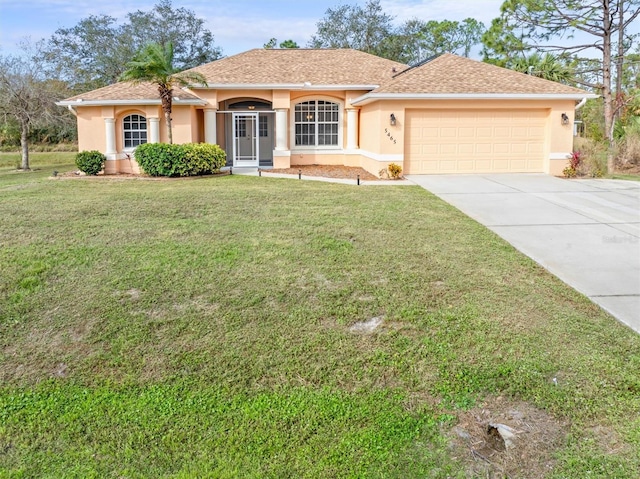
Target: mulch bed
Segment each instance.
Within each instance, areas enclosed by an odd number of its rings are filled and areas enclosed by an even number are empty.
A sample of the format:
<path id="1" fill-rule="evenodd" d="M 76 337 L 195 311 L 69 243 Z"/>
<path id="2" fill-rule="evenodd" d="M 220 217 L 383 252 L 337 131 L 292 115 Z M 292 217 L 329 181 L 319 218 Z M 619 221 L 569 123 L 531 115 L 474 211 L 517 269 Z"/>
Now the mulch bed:
<path id="1" fill-rule="evenodd" d="M 266 172 L 298 175 L 300 171 L 303 176 L 313 176 L 330 178 L 351 179 L 356 180 L 359 174 L 361 180 L 366 181 L 370 181 L 381 180 L 378 177 L 359 167 L 349 167 L 337 165 L 302 165 L 289 168 L 272 169 L 264 170 Z"/>

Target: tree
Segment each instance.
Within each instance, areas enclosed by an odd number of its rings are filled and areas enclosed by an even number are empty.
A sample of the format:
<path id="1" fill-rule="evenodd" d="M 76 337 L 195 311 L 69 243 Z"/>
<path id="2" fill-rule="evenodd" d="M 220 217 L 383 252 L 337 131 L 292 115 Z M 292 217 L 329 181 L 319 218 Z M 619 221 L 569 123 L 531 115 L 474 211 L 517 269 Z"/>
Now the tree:
<path id="1" fill-rule="evenodd" d="M 284 49 L 296 49 L 300 48 L 298 44 L 294 40 L 289 39 L 279 43 L 279 48 Z M 263 48 L 268 49 L 275 49 L 278 44 L 276 38 L 271 38 L 268 42 L 263 45 Z"/>
<path id="2" fill-rule="evenodd" d="M 419 33 L 423 47 L 427 53 L 427 56 L 438 55 L 446 52 L 451 53 L 460 53 L 466 57 L 470 56 L 471 48 L 475 45 L 480 43 L 481 37 L 485 29 L 483 24 L 472 18 L 467 18 L 461 23 L 456 21 L 444 20 L 439 22 L 434 20 L 426 22 L 421 29 Z"/>
<path id="3" fill-rule="evenodd" d="M 128 14 L 126 23 L 119 24 L 115 18 L 107 15 L 89 16 L 70 28 L 59 28 L 48 41 L 43 55 L 51 74 L 68 81 L 74 91 L 86 91 L 116 82 L 124 70 L 127 62 L 147 43 L 157 43 L 164 46 L 170 42 L 174 45 L 175 53 L 174 63 L 177 68 L 186 69 L 217 59 L 221 56 L 221 50 L 214 46 L 212 33 L 204 27 L 204 20 L 197 17 L 193 11 L 183 8 L 172 9 L 171 0 L 162 0 L 149 11 L 145 12 L 139 10 Z"/>
<path id="4" fill-rule="evenodd" d="M 206 84 L 206 79 L 199 73 L 191 71 L 182 71 L 174 66 L 174 52 L 172 42 L 163 45 L 152 43 L 147 45 L 127 64 L 127 68 L 121 76 L 121 80 L 136 83 L 149 82 L 157 85 L 167 129 L 167 137 L 171 145 L 172 142 L 172 132 L 171 121 L 173 86 L 187 86 L 191 83 Z"/>
<path id="5" fill-rule="evenodd" d="M 46 78 L 43 74 L 42 63 L 38 60 L 42 57 L 35 53 L 40 45 L 23 44 L 23 56 L 12 56 L 0 57 L 0 114 L 5 125 L 16 124 L 20 131 L 21 157 L 21 170 L 30 170 L 29 157 L 29 134 L 32 129 L 65 114 L 55 107 L 54 102 L 63 98 L 68 94 L 64 83 Z"/>
<path id="6" fill-rule="evenodd" d="M 170 43 L 174 46 L 174 58 L 175 66 L 180 69 L 189 69 L 220 58 L 222 53 L 220 48 L 214 46 L 214 38 L 210 30 L 204 28 L 205 20 L 196 16 L 195 12 L 182 7 L 173 10 L 171 0 L 161 0 L 148 12 L 138 10 L 127 15 L 129 22 L 124 25 L 125 36 L 131 36 L 136 51 L 148 43 L 155 43 L 164 46 Z"/>
<path id="7" fill-rule="evenodd" d="M 263 45 L 263 48 L 266 49 L 272 49 L 276 48 L 277 44 L 277 39 L 273 37 L 268 41 L 268 42 Z"/>
<path id="8" fill-rule="evenodd" d="M 324 18 L 317 23 L 317 31 L 307 45 L 313 48 L 351 48 L 386 57 L 385 46 L 386 40 L 394 34 L 394 28 L 392 24 L 393 17 L 384 13 L 380 4 L 380 0 L 369 0 L 364 7 L 357 5 L 343 5 L 327 9 Z"/>
<path id="9" fill-rule="evenodd" d="M 608 161 L 608 169 L 611 173 L 614 167 L 613 146 L 613 130 L 616 113 L 622 106 L 619 102 L 615 104 L 612 92 L 612 68 L 614 57 L 618 78 L 622 78 L 624 57 L 624 53 L 633 44 L 633 38 L 627 34 L 627 30 L 640 14 L 640 0 L 592 0 L 588 1 L 568 0 L 506 0 L 501 7 L 501 17 L 493 22 L 491 27 L 485 36 L 485 55 L 493 53 L 501 54 L 506 61 L 514 55 L 532 49 L 536 51 L 556 51 L 577 53 L 590 49 L 598 49 L 602 55 L 602 83 L 601 87 L 604 109 L 605 137 L 610 146 Z M 576 32 L 581 32 L 589 38 L 584 42 L 568 42 Z M 616 39 L 618 43 L 617 54 L 613 50 Z"/>
<path id="10" fill-rule="evenodd" d="M 557 82 L 565 83 L 569 83 L 574 79 L 575 75 L 571 67 L 554 55 L 547 53 L 543 55 L 536 53 L 530 55 L 518 58 L 510 65 L 511 69 L 534 76 Z"/>
<path id="11" fill-rule="evenodd" d="M 298 49 L 300 48 L 298 44 L 294 41 L 290 39 L 289 39 L 280 43 L 279 47 L 282 49 Z"/>
<path id="12" fill-rule="evenodd" d="M 467 18 L 461 22 L 445 20 L 441 21 L 430 21 L 426 22 L 416 18 L 408 20 L 401 25 L 393 36 L 389 37 L 383 45 L 386 49 L 387 58 L 392 58 L 403 63 L 416 64 L 430 57 L 449 52 L 469 56 L 473 47 L 480 43 L 485 28 L 483 24 L 472 18 Z"/>

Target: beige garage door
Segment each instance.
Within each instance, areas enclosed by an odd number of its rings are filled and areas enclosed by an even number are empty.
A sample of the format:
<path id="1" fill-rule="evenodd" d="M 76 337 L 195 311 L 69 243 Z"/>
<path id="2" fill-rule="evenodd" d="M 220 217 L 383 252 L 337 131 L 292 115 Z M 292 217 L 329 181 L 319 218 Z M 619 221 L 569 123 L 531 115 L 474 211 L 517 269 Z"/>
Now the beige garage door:
<path id="1" fill-rule="evenodd" d="M 545 145 L 547 110 L 407 110 L 406 115 L 405 160 L 405 174 L 515 172 L 543 172 L 543 164 Z"/>

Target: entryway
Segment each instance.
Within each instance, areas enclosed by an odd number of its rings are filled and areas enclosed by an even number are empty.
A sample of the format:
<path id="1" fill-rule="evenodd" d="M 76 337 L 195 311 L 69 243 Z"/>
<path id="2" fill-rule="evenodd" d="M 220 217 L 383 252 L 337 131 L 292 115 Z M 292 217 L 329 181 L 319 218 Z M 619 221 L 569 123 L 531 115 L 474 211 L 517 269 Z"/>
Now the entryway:
<path id="1" fill-rule="evenodd" d="M 226 128 L 227 134 L 226 149 L 228 161 L 226 166 L 255 168 L 273 166 L 274 113 L 271 109 L 271 104 L 262 101 L 242 100 L 228 105 Z"/>

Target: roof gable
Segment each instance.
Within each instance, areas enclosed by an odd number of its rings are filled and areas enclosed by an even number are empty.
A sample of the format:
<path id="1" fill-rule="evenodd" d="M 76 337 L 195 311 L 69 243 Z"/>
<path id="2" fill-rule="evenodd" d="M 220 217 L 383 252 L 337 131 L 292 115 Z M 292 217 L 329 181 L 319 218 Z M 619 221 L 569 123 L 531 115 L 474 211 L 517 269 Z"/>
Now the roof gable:
<path id="1" fill-rule="evenodd" d="M 446 53 L 429 61 L 395 75 L 393 79 L 376 89 L 372 93 L 389 94 L 401 94 L 405 93 L 420 94 L 500 94 L 523 95 L 583 95 L 587 93 L 583 90 L 471 59 L 458 56 L 453 54 Z"/>

